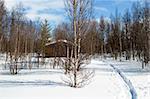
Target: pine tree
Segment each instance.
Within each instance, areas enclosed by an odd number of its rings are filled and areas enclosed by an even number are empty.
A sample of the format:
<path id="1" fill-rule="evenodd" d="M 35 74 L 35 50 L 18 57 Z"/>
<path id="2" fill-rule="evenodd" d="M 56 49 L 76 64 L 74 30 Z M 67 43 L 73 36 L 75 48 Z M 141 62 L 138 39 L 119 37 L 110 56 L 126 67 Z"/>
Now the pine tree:
<path id="1" fill-rule="evenodd" d="M 50 37 L 51 27 L 49 25 L 47 20 L 45 20 L 43 24 L 42 22 L 41 29 L 41 35 L 40 46 L 42 57 L 45 57 L 45 46 L 48 41 L 48 40 Z"/>

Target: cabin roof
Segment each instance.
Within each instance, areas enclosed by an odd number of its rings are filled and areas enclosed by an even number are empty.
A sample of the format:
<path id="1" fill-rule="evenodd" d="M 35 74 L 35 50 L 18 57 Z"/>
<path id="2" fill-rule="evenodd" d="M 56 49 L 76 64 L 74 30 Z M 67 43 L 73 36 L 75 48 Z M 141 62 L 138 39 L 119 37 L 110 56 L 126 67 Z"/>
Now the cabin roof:
<path id="1" fill-rule="evenodd" d="M 70 41 L 66 40 L 57 40 L 55 41 L 49 42 L 45 45 L 47 46 L 52 45 L 58 43 L 62 43 L 60 42 L 68 44 L 75 46 L 73 45 L 75 44 Z"/>

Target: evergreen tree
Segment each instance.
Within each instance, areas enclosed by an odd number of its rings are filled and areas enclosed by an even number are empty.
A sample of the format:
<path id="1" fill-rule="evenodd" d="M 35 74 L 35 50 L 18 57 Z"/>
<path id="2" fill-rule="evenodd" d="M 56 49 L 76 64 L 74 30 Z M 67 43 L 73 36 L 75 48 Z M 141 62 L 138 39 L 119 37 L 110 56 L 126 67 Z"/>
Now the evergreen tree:
<path id="1" fill-rule="evenodd" d="M 42 22 L 41 29 L 41 35 L 40 46 L 42 57 L 46 56 L 45 55 L 45 46 L 48 41 L 48 40 L 50 37 L 51 27 L 49 25 L 47 20 L 45 20 L 43 24 Z"/>

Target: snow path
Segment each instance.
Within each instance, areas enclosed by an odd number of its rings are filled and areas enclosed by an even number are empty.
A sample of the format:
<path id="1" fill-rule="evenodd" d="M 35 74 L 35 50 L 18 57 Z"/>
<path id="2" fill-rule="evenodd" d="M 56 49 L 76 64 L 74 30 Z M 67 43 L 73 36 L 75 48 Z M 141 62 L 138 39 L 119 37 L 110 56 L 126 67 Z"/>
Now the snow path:
<path id="1" fill-rule="evenodd" d="M 137 99 L 137 94 L 135 89 L 130 80 L 126 78 L 126 77 L 119 69 L 114 66 L 115 65 L 110 64 L 110 66 L 114 68 L 114 69 L 120 76 L 128 86 L 130 90 L 131 96 L 132 94 L 132 99 Z"/>
<path id="2" fill-rule="evenodd" d="M 129 91 L 132 91 L 130 92 L 132 95 L 132 99 L 136 98 L 137 99 L 150 99 L 149 96 L 150 98 L 150 64 L 144 69 L 142 69 L 141 64 L 141 62 L 134 60 L 136 61 L 132 60 L 125 60 L 123 59 L 122 61 L 118 60 L 114 60 L 110 58 L 108 58 L 104 60 L 106 62 L 116 69 L 116 73 L 118 70 L 118 74 L 121 76 L 119 77 L 123 76 L 123 77 L 128 85 L 129 85 L 128 88 L 129 86 Z M 133 90 L 130 90 L 131 89 Z"/>
<path id="3" fill-rule="evenodd" d="M 127 78 L 120 70 L 113 65 L 108 63 L 106 60 L 103 60 L 104 63 L 106 63 L 111 66 L 114 70 L 114 71 L 118 73 L 118 74 L 123 80 L 127 85 L 131 94 L 132 98 L 130 99 L 137 99 L 137 94 L 135 89 L 130 80 L 128 79 Z"/>

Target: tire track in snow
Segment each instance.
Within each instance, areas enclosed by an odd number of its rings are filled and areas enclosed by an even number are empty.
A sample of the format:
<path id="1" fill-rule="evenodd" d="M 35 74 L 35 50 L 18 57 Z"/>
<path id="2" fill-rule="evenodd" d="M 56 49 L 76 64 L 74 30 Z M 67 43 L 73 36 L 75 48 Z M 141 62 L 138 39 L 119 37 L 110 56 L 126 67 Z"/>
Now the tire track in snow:
<path id="1" fill-rule="evenodd" d="M 111 64 L 109 64 L 119 75 L 127 85 L 129 88 L 130 94 L 131 92 L 132 99 L 137 99 L 137 94 L 135 89 L 130 80 L 128 79 L 127 78 L 120 70 L 113 65 Z M 107 61 L 102 61 L 105 62 Z"/>

